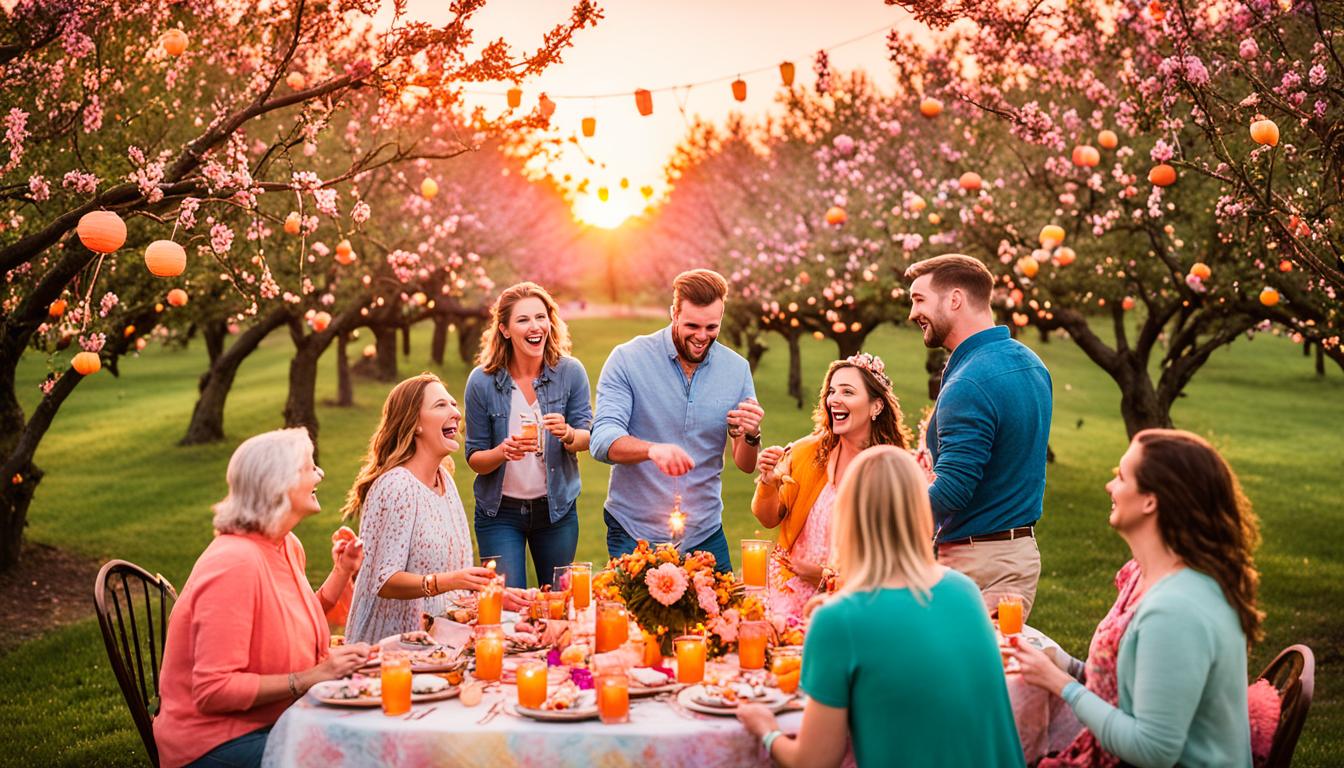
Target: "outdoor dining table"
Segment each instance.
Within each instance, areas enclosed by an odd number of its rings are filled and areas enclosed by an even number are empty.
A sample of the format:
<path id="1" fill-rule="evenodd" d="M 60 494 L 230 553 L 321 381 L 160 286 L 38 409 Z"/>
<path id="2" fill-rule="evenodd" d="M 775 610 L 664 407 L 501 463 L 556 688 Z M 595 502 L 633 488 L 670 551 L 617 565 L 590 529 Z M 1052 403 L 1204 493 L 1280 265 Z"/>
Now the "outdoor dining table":
<path id="1" fill-rule="evenodd" d="M 516 686 L 504 684 L 491 687 L 480 704 L 469 709 L 456 698 L 415 705 L 409 715 L 386 717 L 379 708 L 350 709 L 321 705 L 309 694 L 290 707 L 275 725 L 268 740 L 263 766 L 290 766 L 318 768 L 439 765 L 526 768 L 530 766 L 658 766 L 708 768 L 771 765 L 759 742 L 733 717 L 706 715 L 687 710 L 666 697 L 631 699 L 629 723 L 606 725 L 596 719 L 577 722 L 538 722 L 515 713 Z M 1026 684 L 1018 673 L 1005 676 L 1027 762 L 1067 745 L 1080 726 L 1063 700 Z M 788 734 L 799 731 L 803 713 L 793 710 L 779 713 L 780 728 Z M 1029 627 L 1023 633 L 1051 646 L 1052 641 Z M 485 718 L 497 702 L 501 704 L 497 716 Z"/>

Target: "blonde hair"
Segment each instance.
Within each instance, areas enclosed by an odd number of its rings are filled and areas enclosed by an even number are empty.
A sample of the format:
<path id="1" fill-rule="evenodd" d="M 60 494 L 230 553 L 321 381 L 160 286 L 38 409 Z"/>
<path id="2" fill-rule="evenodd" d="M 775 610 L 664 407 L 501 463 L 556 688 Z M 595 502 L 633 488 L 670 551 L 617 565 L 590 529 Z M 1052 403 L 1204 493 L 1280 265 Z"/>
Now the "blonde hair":
<path id="1" fill-rule="evenodd" d="M 378 478 L 387 472 L 406 463 L 415 454 L 415 438 L 425 391 L 433 383 L 442 383 L 441 378 L 431 373 L 425 372 L 400 382 L 392 389 L 385 401 L 378 427 L 372 436 L 362 466 L 342 508 L 342 520 L 351 520 L 359 515 L 370 488 Z"/>
<path id="2" fill-rule="evenodd" d="M 856 592 L 876 589 L 898 578 L 921 600 L 926 600 L 937 579 L 932 542 L 933 535 L 932 516 L 924 474 L 911 454 L 893 446 L 875 446 L 860 453 L 847 470 L 835 500 L 832 536 L 832 546 L 843 581 L 842 592 Z"/>
<path id="3" fill-rule="evenodd" d="M 228 492 L 223 500 L 213 505 L 214 527 L 219 534 L 258 533 L 274 537 L 291 509 L 289 492 L 299 481 L 305 463 L 312 458 L 313 444 L 305 428 L 287 428 L 259 434 L 245 440 L 233 452 L 226 470 Z"/>
<path id="4" fill-rule="evenodd" d="M 561 357 L 571 354 L 571 341 L 566 323 L 560 318 L 557 303 L 545 289 L 533 282 L 522 282 L 505 289 L 491 306 L 489 323 L 483 332 L 477 362 L 486 374 L 490 374 L 507 367 L 513 356 L 512 344 L 504 335 L 500 325 L 507 326 L 514 306 L 520 301 L 527 298 L 538 298 L 545 306 L 550 326 L 543 358 L 545 365 L 555 366 Z"/>

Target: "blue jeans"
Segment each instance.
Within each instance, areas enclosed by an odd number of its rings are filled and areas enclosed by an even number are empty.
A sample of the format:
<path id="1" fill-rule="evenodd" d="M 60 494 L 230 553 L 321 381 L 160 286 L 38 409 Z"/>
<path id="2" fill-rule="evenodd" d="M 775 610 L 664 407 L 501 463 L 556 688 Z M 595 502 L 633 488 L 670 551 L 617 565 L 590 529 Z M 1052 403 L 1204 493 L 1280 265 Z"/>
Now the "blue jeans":
<path id="1" fill-rule="evenodd" d="M 187 768 L 255 768 L 260 766 L 271 727 L 267 726 L 222 743 L 188 765 Z"/>
<path id="2" fill-rule="evenodd" d="M 684 545 L 679 548 L 681 552 L 706 551 L 715 556 L 715 571 L 729 573 L 733 569 L 729 547 L 721 524 L 715 531 L 702 541 L 693 545 Z M 633 552 L 638 541 L 626 531 L 617 519 L 604 509 L 604 517 L 607 527 L 607 544 L 610 557 L 614 558 Z"/>
<path id="3" fill-rule="evenodd" d="M 505 574 L 507 586 L 526 587 L 526 549 L 530 547 L 539 585 L 552 585 L 554 567 L 571 564 L 576 553 L 579 527 L 576 509 L 572 509 L 557 521 L 551 522 L 547 497 L 525 500 L 503 496 L 495 517 L 477 513 L 475 517 L 475 528 L 480 555 L 498 555 L 501 559 L 499 570 Z"/>

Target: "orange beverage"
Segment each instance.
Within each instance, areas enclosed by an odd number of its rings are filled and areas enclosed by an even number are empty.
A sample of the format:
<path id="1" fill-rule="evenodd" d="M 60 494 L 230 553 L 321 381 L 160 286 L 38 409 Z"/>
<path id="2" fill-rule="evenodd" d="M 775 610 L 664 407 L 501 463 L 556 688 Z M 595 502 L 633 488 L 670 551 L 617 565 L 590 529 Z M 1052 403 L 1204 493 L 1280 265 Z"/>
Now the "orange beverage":
<path id="1" fill-rule="evenodd" d="M 547 666 L 545 662 L 540 660 L 529 660 L 519 664 L 517 671 L 517 694 L 519 706 L 534 709 L 540 708 L 546 700 L 547 694 Z"/>
<path id="2" fill-rule="evenodd" d="M 759 540 L 742 540 L 743 582 L 748 587 L 766 587 L 767 560 L 771 545 L 769 541 Z"/>
<path id="3" fill-rule="evenodd" d="M 493 625 L 501 623 L 502 609 L 502 596 L 503 588 L 495 582 L 484 588 L 479 595 L 477 625 Z"/>
<path id="4" fill-rule="evenodd" d="M 769 631 L 769 623 L 762 621 L 748 621 L 740 623 L 738 631 L 738 647 L 739 665 L 742 670 L 752 670 L 763 669 L 765 665 L 765 655 Z"/>
<path id="5" fill-rule="evenodd" d="M 567 612 L 568 593 L 563 591 L 548 593 L 547 600 L 548 618 L 554 620 L 562 620 L 566 618 Z"/>
<path id="6" fill-rule="evenodd" d="M 596 623 L 595 653 L 601 653 L 616 650 L 622 646 L 629 638 L 628 618 L 624 607 L 621 603 L 608 601 L 599 604 Z"/>
<path id="7" fill-rule="evenodd" d="M 571 568 L 571 590 L 574 608 L 579 611 L 588 608 L 591 602 L 591 563 L 572 563 Z"/>
<path id="8" fill-rule="evenodd" d="M 601 721 L 605 724 L 629 722 L 629 706 L 628 681 L 625 674 L 602 674 L 594 681 L 596 690 L 598 710 Z"/>
<path id="9" fill-rule="evenodd" d="M 538 424 L 534 421 L 526 420 L 521 424 L 520 435 L 521 440 L 536 442 L 538 437 Z"/>
<path id="10" fill-rule="evenodd" d="M 1002 595 L 998 604 L 998 620 L 1000 632 L 1005 635 L 1012 635 L 1021 633 L 1023 628 L 1023 608 L 1022 597 L 1018 595 Z"/>
<path id="11" fill-rule="evenodd" d="M 643 650 L 642 666 L 648 667 L 661 666 L 663 660 L 659 637 L 646 631 L 642 631 L 644 645 Z"/>
<path id="12" fill-rule="evenodd" d="M 382 708 L 385 715 L 393 716 L 404 714 L 411 709 L 411 684 L 412 676 L 410 660 L 408 656 L 397 654 L 384 654 L 380 670 Z"/>
<path id="13" fill-rule="evenodd" d="M 686 635 L 675 639 L 674 644 L 677 666 L 677 683 L 692 684 L 701 682 L 704 677 L 705 666 L 707 651 L 704 637 L 697 635 Z"/>
<path id="14" fill-rule="evenodd" d="M 474 677 L 481 680 L 490 681 L 498 681 L 502 674 L 502 661 L 504 653 L 504 638 L 501 629 L 497 625 L 492 627 L 478 627 L 478 632 L 475 641 L 475 652 L 476 662 Z"/>
<path id="15" fill-rule="evenodd" d="M 771 662 L 772 672 L 775 676 L 777 685 L 781 692 L 792 694 L 796 692 L 799 684 L 802 658 L 800 647 L 780 647 L 773 650 Z"/>

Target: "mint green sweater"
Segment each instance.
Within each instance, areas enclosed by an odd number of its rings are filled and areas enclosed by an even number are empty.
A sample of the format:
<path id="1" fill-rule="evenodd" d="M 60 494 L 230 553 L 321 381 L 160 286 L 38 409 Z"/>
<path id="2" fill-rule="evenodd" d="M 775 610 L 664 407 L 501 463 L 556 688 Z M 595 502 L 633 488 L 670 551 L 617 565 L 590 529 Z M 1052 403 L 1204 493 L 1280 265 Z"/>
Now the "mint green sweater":
<path id="1" fill-rule="evenodd" d="M 1186 567 L 1163 578 L 1148 590 L 1121 640 L 1117 660 L 1119 707 L 1113 707 L 1077 682 L 1069 683 L 1062 696 L 1105 750 L 1136 766 L 1250 766 L 1252 761 L 1247 700 L 1246 640 L 1237 615 L 1213 578 Z"/>

